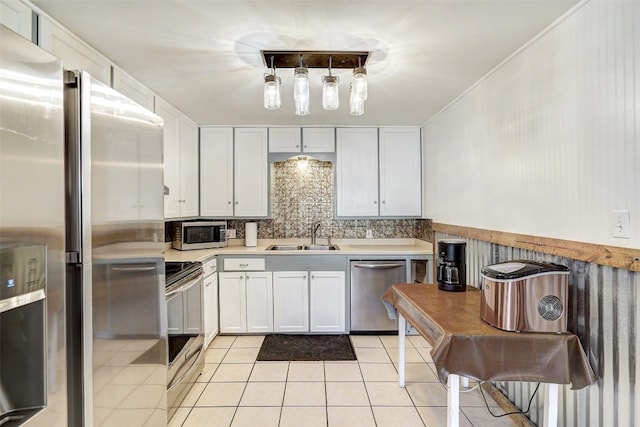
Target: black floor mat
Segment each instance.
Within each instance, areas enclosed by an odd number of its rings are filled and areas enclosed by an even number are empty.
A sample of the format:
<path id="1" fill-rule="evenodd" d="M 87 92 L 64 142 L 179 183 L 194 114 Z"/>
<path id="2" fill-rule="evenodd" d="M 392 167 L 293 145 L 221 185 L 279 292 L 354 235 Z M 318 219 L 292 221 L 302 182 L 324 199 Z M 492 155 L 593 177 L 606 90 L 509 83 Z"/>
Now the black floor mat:
<path id="1" fill-rule="evenodd" d="M 303 361 L 346 360 L 357 360 L 355 353 L 348 335 L 297 335 L 273 334 L 266 336 L 257 357 L 257 361 Z"/>

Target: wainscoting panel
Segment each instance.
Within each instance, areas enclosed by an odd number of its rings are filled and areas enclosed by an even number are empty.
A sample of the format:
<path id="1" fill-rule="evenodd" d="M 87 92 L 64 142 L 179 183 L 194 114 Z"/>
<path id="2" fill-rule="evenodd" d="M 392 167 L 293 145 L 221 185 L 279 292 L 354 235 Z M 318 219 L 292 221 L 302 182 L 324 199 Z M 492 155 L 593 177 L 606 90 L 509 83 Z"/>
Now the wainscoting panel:
<path id="1" fill-rule="evenodd" d="M 481 283 L 480 268 L 485 265 L 511 260 L 520 259 L 559 263 L 568 266 L 570 270 L 568 316 L 568 326 L 570 331 L 578 335 L 598 379 L 597 383 L 578 391 L 572 391 L 569 386 L 560 386 L 559 425 L 568 427 L 601 426 L 640 426 L 640 372 L 637 367 L 640 356 L 640 312 L 640 273 L 502 245 L 475 239 L 463 238 L 467 243 L 467 283 L 476 287 Z M 496 386 L 520 409 L 526 408 L 536 383 L 508 382 L 496 382 Z M 543 426 L 544 389 L 542 385 L 533 401 L 529 418 L 539 426 Z M 436 231 L 434 247 L 438 240 L 461 237 Z"/>

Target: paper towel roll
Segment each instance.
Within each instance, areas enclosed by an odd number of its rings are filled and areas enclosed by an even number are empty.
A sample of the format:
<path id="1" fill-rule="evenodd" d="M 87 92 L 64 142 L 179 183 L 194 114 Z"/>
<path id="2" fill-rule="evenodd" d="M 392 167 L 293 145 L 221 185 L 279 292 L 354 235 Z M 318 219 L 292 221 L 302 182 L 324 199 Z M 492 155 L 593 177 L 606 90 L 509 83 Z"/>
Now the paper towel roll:
<path id="1" fill-rule="evenodd" d="M 257 244 L 257 223 L 253 222 L 249 222 L 245 224 L 245 246 L 250 247 L 255 247 Z"/>

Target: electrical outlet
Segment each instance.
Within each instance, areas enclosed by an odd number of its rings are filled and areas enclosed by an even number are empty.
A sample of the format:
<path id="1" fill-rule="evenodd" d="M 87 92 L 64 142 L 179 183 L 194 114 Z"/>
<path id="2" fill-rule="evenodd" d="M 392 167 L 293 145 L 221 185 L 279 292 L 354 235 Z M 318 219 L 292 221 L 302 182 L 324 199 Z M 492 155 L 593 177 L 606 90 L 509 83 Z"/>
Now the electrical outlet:
<path id="1" fill-rule="evenodd" d="M 369 239 L 373 238 L 372 231 L 371 229 L 366 229 L 366 238 Z"/>
<path id="2" fill-rule="evenodd" d="M 236 238 L 236 230 L 234 229 L 228 229 L 227 232 L 227 238 Z"/>
<path id="3" fill-rule="evenodd" d="M 630 214 L 628 210 L 611 210 L 611 233 L 612 237 L 617 238 L 631 238 L 630 231 Z"/>

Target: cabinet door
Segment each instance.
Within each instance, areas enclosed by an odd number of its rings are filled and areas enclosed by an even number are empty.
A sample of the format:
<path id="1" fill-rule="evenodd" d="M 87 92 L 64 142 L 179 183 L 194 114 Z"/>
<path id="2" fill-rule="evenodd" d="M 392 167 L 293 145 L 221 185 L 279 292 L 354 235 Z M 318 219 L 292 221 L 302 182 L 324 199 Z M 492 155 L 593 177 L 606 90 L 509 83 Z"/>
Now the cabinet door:
<path id="1" fill-rule="evenodd" d="M 199 170 L 198 128 L 197 124 L 182 114 L 181 113 L 180 124 L 180 197 L 182 201 L 180 204 L 180 217 L 193 217 L 199 215 Z"/>
<path id="2" fill-rule="evenodd" d="M 0 0 L 0 23 L 15 32 L 19 34 L 27 40 L 32 41 L 32 11 L 30 7 L 18 0 Z"/>
<path id="3" fill-rule="evenodd" d="M 378 205 L 378 134 L 377 128 L 339 128 L 336 132 L 337 141 L 336 174 L 337 216 L 377 216 L 379 212 Z"/>
<path id="4" fill-rule="evenodd" d="M 345 332 L 345 315 L 346 311 L 345 300 L 345 273 L 342 271 L 312 271 L 310 274 L 310 332 Z"/>
<path id="5" fill-rule="evenodd" d="M 203 321 L 202 308 L 203 296 L 202 281 L 198 280 L 183 292 L 184 314 L 184 332 L 188 334 L 198 334 L 203 332 Z"/>
<path id="6" fill-rule="evenodd" d="M 247 324 L 247 332 L 252 333 L 262 333 L 273 332 L 273 298 L 272 273 L 268 272 L 253 272 L 251 273 L 246 273 L 246 302 Z"/>
<path id="7" fill-rule="evenodd" d="M 204 298 L 203 307 L 204 330 L 205 340 L 204 347 L 206 348 L 216 335 L 218 331 L 218 289 L 217 274 L 214 273 L 204 278 L 204 289 L 203 294 Z"/>
<path id="8" fill-rule="evenodd" d="M 229 217 L 233 216 L 233 128 L 201 128 L 200 133 L 200 216 Z"/>
<path id="9" fill-rule="evenodd" d="M 219 273 L 219 281 L 220 331 L 222 333 L 243 333 L 247 331 L 246 316 L 245 274 L 240 272 L 228 272 L 223 273 Z"/>
<path id="10" fill-rule="evenodd" d="M 94 78 L 109 86 L 111 85 L 111 64 L 108 59 L 100 54 L 95 50 L 68 31 L 40 15 L 38 18 L 38 45 L 63 60 L 64 68 L 72 70 L 79 69 L 86 71 Z"/>
<path id="11" fill-rule="evenodd" d="M 294 271 L 290 272 L 273 272 L 273 293 L 274 332 L 305 332 L 309 331 L 309 309 L 308 286 L 308 279 L 306 271 Z"/>
<path id="12" fill-rule="evenodd" d="M 165 218 L 176 218 L 180 217 L 180 130 L 180 112 L 161 98 L 156 98 L 155 113 L 164 119 L 164 124 L 163 133 L 164 139 L 163 143 L 164 151 L 164 184 L 168 189 L 169 194 L 165 194 L 164 201 L 164 208 Z"/>
<path id="13" fill-rule="evenodd" d="M 335 152 L 335 128 L 303 128 L 302 133 L 302 143 L 303 151 L 309 153 L 318 153 L 322 152 L 327 153 L 331 153 Z"/>
<path id="14" fill-rule="evenodd" d="M 380 166 L 380 216 L 410 216 L 419 217 L 421 213 L 422 200 L 421 145 L 419 128 L 380 128 L 379 156 Z"/>
<path id="15" fill-rule="evenodd" d="M 234 153 L 234 180 L 235 190 L 234 213 L 236 217 L 266 217 L 268 213 L 268 173 L 267 150 L 267 128 L 240 128 L 235 130 Z"/>
<path id="16" fill-rule="evenodd" d="M 183 302 L 183 293 L 177 293 L 169 298 L 167 302 L 168 335 L 182 334 L 184 333 Z"/>
<path id="17" fill-rule="evenodd" d="M 268 132 L 269 138 L 269 152 L 273 152 L 296 153 L 301 151 L 301 135 L 300 128 L 292 127 L 285 128 L 269 128 Z"/>

